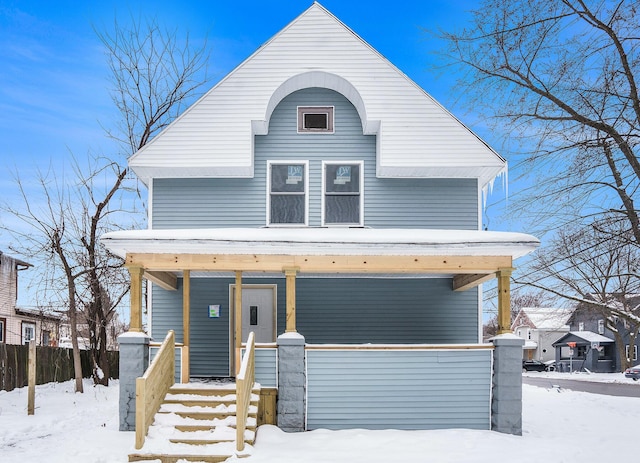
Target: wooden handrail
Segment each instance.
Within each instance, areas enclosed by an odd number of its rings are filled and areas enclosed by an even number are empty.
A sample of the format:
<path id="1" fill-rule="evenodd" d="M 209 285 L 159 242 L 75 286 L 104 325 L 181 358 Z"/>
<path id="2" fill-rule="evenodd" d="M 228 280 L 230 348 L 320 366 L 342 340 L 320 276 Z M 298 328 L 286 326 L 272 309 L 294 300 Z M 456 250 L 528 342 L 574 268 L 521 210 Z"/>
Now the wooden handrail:
<path id="1" fill-rule="evenodd" d="M 143 446 L 148 429 L 164 398 L 169 389 L 175 382 L 175 338 L 174 331 L 170 330 L 160 348 L 158 353 L 154 358 L 151 364 L 142 377 L 136 378 L 136 424 L 135 431 L 136 435 L 135 444 L 135 448 L 139 450 Z"/>
<path id="2" fill-rule="evenodd" d="M 236 379 L 236 447 L 238 451 L 244 450 L 245 440 L 244 436 L 247 423 L 248 414 L 255 377 L 255 347 L 254 334 L 252 331 L 248 337 L 245 353 L 243 357 L 241 367 Z"/>

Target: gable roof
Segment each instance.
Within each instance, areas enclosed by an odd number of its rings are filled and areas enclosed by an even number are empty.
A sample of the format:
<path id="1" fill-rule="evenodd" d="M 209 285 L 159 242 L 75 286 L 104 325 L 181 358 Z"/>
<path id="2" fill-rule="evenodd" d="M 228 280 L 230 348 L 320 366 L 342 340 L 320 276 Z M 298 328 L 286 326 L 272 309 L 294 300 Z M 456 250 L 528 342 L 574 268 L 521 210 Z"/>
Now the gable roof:
<path id="1" fill-rule="evenodd" d="M 148 144 L 130 158 L 129 165 L 143 181 L 156 177 L 253 177 L 253 136 L 267 133 L 271 114 L 278 103 L 289 94 L 301 88 L 318 87 L 329 88 L 342 94 L 350 100 L 360 115 L 364 134 L 377 134 L 377 176 L 382 177 L 478 178 L 480 186 L 485 186 L 506 169 L 506 161 L 386 59 L 318 3 L 315 3 L 224 78 Z"/>
<path id="2" fill-rule="evenodd" d="M 565 345 L 569 342 L 576 342 L 579 344 L 589 344 L 593 342 L 597 342 L 601 344 L 610 344 L 616 342 L 609 338 L 593 332 L 589 331 L 573 331 L 564 335 L 551 345 L 554 347 L 561 345 Z"/>
<path id="3" fill-rule="evenodd" d="M 542 330 L 558 330 L 563 328 L 568 329 L 568 321 L 574 310 L 572 309 L 534 307 L 526 307 L 520 309 L 512 326 L 512 329 L 518 326 L 528 325 L 532 328 Z"/>

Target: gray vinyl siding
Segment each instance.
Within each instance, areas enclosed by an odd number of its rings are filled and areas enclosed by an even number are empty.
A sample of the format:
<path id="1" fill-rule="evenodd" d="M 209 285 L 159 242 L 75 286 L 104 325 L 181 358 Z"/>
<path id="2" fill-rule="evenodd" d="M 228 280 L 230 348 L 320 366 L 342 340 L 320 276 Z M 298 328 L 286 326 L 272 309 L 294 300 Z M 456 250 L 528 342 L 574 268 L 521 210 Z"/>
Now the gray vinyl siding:
<path id="1" fill-rule="evenodd" d="M 321 226 L 321 179 L 322 161 L 364 161 L 365 169 L 364 191 L 365 213 L 365 226 L 377 228 L 441 228 L 478 229 L 478 188 L 476 179 L 393 179 L 376 177 L 376 138 L 372 135 L 363 135 L 359 116 L 352 104 L 340 94 L 329 89 L 311 88 L 292 93 L 281 101 L 271 117 L 268 135 L 255 136 L 255 166 L 253 179 L 209 178 L 153 179 L 153 229 L 185 228 L 248 227 L 259 227 L 266 225 L 266 188 L 267 160 L 309 160 L 309 226 Z M 321 106 L 335 106 L 335 134 L 297 134 L 297 106 Z"/>
<path id="2" fill-rule="evenodd" d="M 174 369 L 174 381 L 178 384 L 181 380 L 181 359 L 182 351 L 180 347 L 176 347 L 174 355 L 175 368 Z M 160 347 L 151 346 L 149 353 L 149 359 L 150 365 L 159 351 Z"/>
<path id="3" fill-rule="evenodd" d="M 255 348 L 255 381 L 263 387 L 271 387 L 269 388 L 277 387 L 277 348 Z M 242 355 L 244 356 L 245 351 L 243 348 Z"/>
<path id="4" fill-rule="evenodd" d="M 327 428 L 332 429 L 362 428 L 369 429 L 432 429 L 455 428 L 490 429 L 491 375 L 492 354 L 490 350 L 417 351 L 359 350 L 307 350 L 307 429 Z"/>
<path id="5" fill-rule="evenodd" d="M 327 279 L 310 279 L 298 278 L 297 283 L 297 330 L 305 336 L 306 342 L 311 344 L 338 343 L 476 343 L 478 339 L 478 291 L 455 292 L 451 290 L 452 284 L 451 279 L 375 279 L 357 278 Z"/>
<path id="6" fill-rule="evenodd" d="M 191 292 L 190 331 L 191 335 L 190 356 L 190 376 L 229 376 L 229 293 L 228 280 L 225 285 L 219 280 L 191 278 Z M 183 342 L 182 315 L 182 279 L 178 279 L 178 291 L 167 291 L 154 285 L 153 294 L 152 338 L 156 339 L 164 336 L 169 329 L 174 329 L 177 342 Z M 212 304 L 221 304 L 220 318 L 208 318 L 208 306 Z"/>
<path id="7" fill-rule="evenodd" d="M 299 277 L 296 282 L 297 329 L 310 344 L 341 343 L 429 343 L 433 344 L 476 343 L 478 330 L 478 291 L 455 292 L 451 290 L 451 279 L 424 279 L 308 278 Z M 229 374 L 229 285 L 235 282 L 230 278 L 191 278 L 191 376 L 225 376 Z M 175 329 L 177 342 L 182 342 L 182 280 L 178 279 L 178 291 L 167 291 L 153 285 L 153 300 L 152 335 L 156 340 L 163 339 L 168 329 Z M 285 331 L 286 291 L 284 279 L 260 278 L 245 278 L 242 284 L 277 284 L 277 334 L 281 334 Z M 221 304 L 220 318 L 208 318 L 207 306 L 211 304 Z"/>

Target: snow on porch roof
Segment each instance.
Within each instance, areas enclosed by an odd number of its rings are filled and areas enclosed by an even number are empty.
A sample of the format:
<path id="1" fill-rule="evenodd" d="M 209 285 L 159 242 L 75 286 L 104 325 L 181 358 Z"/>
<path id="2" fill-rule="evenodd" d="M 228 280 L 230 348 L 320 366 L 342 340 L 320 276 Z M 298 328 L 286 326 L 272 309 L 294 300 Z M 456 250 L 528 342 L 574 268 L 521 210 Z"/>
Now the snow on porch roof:
<path id="1" fill-rule="evenodd" d="M 510 256 L 515 259 L 531 252 L 539 246 L 539 240 L 533 236 L 521 233 L 471 230 L 403 229 L 340 228 L 220 228 L 216 229 L 186 229 L 118 231 L 105 234 L 100 239 L 106 247 L 123 258 L 129 253 L 186 254 L 218 254 L 227 255 L 250 254 L 279 255 L 389 255 L 405 256 L 410 255 L 433 256 Z"/>

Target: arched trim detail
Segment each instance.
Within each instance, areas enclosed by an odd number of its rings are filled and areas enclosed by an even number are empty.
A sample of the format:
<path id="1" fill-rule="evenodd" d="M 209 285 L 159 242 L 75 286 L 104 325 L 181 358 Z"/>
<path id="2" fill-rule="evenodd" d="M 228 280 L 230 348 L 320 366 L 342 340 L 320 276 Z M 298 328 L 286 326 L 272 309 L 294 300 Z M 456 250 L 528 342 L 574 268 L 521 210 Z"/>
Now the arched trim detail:
<path id="1" fill-rule="evenodd" d="M 253 131 L 254 135 L 267 135 L 271 116 L 276 107 L 285 97 L 298 90 L 315 87 L 331 89 L 341 94 L 352 103 L 359 115 L 362 125 L 364 134 L 377 134 L 380 125 L 378 121 L 369 121 L 367 118 L 365 104 L 363 99 L 358 90 L 347 80 L 335 74 L 319 71 L 310 71 L 291 77 L 281 84 L 273 93 L 267 105 L 264 121 L 252 121 Z"/>

